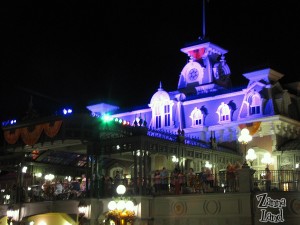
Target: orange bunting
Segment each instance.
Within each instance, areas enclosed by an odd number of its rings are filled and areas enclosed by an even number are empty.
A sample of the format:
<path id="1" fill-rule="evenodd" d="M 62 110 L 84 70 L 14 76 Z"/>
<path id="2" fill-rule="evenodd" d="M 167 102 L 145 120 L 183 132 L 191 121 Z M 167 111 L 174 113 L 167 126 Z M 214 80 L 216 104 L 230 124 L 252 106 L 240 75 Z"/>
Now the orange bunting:
<path id="1" fill-rule="evenodd" d="M 257 132 L 260 127 L 261 122 L 259 121 L 260 122 L 255 122 L 243 124 L 240 124 L 239 127 L 242 131 L 243 128 L 247 128 L 249 130 L 249 134 L 252 136 Z"/>
<path id="2" fill-rule="evenodd" d="M 48 137 L 52 138 L 56 136 L 60 129 L 62 124 L 61 120 L 51 123 L 39 124 L 32 127 L 27 127 L 19 128 L 12 130 L 8 130 L 4 131 L 4 137 L 7 143 L 10 144 L 16 144 L 20 136 L 25 144 L 28 145 L 32 146 L 37 143 L 43 131 Z"/>

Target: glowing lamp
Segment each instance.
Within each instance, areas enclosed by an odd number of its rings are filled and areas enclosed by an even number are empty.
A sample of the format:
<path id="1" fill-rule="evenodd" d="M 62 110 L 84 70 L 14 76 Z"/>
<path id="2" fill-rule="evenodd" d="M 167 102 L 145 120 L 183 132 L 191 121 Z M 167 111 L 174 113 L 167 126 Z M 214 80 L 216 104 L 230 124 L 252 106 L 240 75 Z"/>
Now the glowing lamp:
<path id="1" fill-rule="evenodd" d="M 108 204 L 108 209 L 111 210 L 115 210 L 117 207 L 117 203 L 114 201 L 110 201 Z"/>
<path id="2" fill-rule="evenodd" d="M 128 210 L 133 211 L 134 209 L 134 205 L 133 201 L 130 200 L 126 202 L 125 208 Z"/>
<path id="3" fill-rule="evenodd" d="M 120 186 L 119 184 L 116 190 L 117 194 L 122 195 L 126 192 L 126 187 L 125 186 L 121 184 Z"/>
<path id="4" fill-rule="evenodd" d="M 125 201 L 123 200 L 121 200 L 117 202 L 117 209 L 122 211 L 123 210 L 125 209 L 126 205 Z"/>

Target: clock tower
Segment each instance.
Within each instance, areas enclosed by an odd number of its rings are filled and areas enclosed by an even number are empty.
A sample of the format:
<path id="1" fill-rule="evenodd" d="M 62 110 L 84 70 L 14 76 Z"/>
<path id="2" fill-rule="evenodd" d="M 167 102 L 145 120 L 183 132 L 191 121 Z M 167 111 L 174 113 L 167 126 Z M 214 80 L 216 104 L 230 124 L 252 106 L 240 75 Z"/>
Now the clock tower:
<path id="1" fill-rule="evenodd" d="M 199 40 L 189 44 L 180 50 L 189 57 L 189 62 L 185 65 L 181 72 L 178 84 L 178 90 L 187 94 L 190 93 L 197 94 L 203 92 L 210 92 L 217 89 L 224 88 L 228 88 L 231 86 L 230 77 L 230 70 L 225 60 L 225 55 L 228 51 L 206 40 Z"/>

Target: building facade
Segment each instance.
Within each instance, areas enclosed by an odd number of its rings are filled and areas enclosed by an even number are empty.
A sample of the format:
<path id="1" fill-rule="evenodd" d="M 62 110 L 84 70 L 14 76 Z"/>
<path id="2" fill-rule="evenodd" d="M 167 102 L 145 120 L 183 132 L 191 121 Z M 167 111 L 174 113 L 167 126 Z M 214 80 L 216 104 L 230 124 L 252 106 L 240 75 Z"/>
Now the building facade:
<path id="1" fill-rule="evenodd" d="M 108 210 L 107 204 L 113 195 L 106 195 L 102 179 L 106 176 L 113 177 L 120 173 L 120 179 L 131 181 L 131 195 L 136 201 L 136 219 L 134 224 L 259 224 L 268 222 L 266 211 L 262 211 L 260 207 L 259 194 L 253 194 L 251 180 L 254 170 L 263 171 L 267 166 L 274 171 L 289 170 L 295 175 L 300 162 L 300 148 L 299 144 L 300 120 L 299 83 L 293 83 L 283 87 L 280 83 L 283 74 L 268 68 L 246 73 L 242 76 L 248 79 L 248 85 L 244 87 L 232 87 L 230 68 L 225 59 L 226 50 L 206 40 L 199 40 L 186 46 L 180 50 L 188 56 L 188 61 L 180 73 L 177 90 L 167 92 L 160 83 L 158 89 L 149 99 L 146 106 L 135 109 L 125 110 L 111 104 L 103 103 L 87 106 L 91 115 L 75 115 L 67 117 L 41 118 L 10 126 L 2 127 L 4 144 L 2 150 L 1 171 L 9 171 L 16 172 L 15 180 L 8 184 L 7 180 L 2 179 L 1 188 L 5 186 L 4 191 L 17 183 L 16 195 L 11 201 L 3 202 L 2 211 L 7 211 L 9 203 L 18 207 L 18 214 L 13 217 L 16 222 L 28 224 L 33 221 L 38 224 L 40 218 L 51 217 L 52 224 L 56 217 L 67 218 L 68 224 L 79 224 L 77 208 L 78 199 L 58 202 L 52 199 L 42 202 L 29 202 L 20 198 L 20 187 L 37 185 L 37 174 L 51 172 L 56 177 L 86 175 L 86 194 L 84 198 L 90 207 L 84 216 L 87 218 L 86 224 L 102 224 Z M 170 195 L 172 171 L 177 168 L 186 173 L 191 168 L 198 174 L 206 167 L 210 167 L 215 178 L 213 188 L 205 191 L 216 193 L 187 192 L 181 191 L 180 195 Z M 252 169 L 241 167 L 239 188 L 228 191 L 224 186 L 228 177 L 222 178 L 222 172 L 228 170 L 228 164 L 243 164 L 248 148 L 253 148 L 258 158 L 253 161 Z M 277 192 L 271 198 L 276 199 L 285 198 L 284 210 L 285 224 L 298 224 L 300 213 L 298 192 L 292 193 Z M 164 195 L 153 195 L 152 189 L 154 172 L 165 168 L 168 174 L 168 189 Z M 239 143 L 242 128 L 248 128 L 252 141 Z M 281 184 L 290 182 L 294 192 L 299 186 L 299 177 L 294 177 L 288 181 L 279 181 L 278 186 L 281 190 Z M 21 170 L 23 166 L 28 166 L 31 179 L 24 179 Z M 270 161 L 263 161 L 265 153 L 271 154 Z M 258 173 L 257 182 L 262 177 Z M 290 189 L 284 185 L 285 190 Z"/>

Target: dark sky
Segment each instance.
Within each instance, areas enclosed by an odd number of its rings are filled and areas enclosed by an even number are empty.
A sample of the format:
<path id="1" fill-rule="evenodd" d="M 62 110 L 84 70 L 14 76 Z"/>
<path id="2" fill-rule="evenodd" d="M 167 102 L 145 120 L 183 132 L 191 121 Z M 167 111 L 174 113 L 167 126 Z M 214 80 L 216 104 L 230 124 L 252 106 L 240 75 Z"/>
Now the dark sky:
<path id="1" fill-rule="evenodd" d="M 32 96 L 35 110 L 41 114 L 52 114 L 66 104 L 78 110 L 93 102 L 108 101 L 123 107 L 148 104 L 161 81 L 166 92 L 176 90 L 179 75 L 187 60 L 186 55 L 179 50 L 187 43 L 196 40 L 202 35 L 202 0 L 123 0 L 99 1 L 65 0 L 39 1 L 26 0 L 0 4 L 1 43 L 0 56 L 1 89 L 0 120 L 23 117 L 27 110 L 30 96 Z M 232 73 L 233 85 L 245 84 L 242 74 L 249 71 L 268 66 L 284 74 L 283 82 L 299 81 L 299 61 L 298 56 L 300 49 L 300 2 L 293 0 L 210 0 L 206 5 L 206 36 L 212 42 L 228 50 L 226 59 Z"/>

